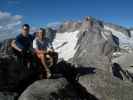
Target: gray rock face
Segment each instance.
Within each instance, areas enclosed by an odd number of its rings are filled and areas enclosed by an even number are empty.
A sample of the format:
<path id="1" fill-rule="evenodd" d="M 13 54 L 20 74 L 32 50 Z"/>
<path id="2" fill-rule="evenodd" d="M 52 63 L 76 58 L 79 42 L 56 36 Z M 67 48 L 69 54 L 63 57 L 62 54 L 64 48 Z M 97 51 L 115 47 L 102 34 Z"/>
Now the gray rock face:
<path id="1" fill-rule="evenodd" d="M 57 32 L 60 33 L 67 32 L 71 32 L 79 29 L 81 25 L 81 23 L 80 22 L 68 21 L 64 23 L 59 27 L 59 28 Z"/>
<path id="2" fill-rule="evenodd" d="M 100 27 L 98 26 L 102 27 L 103 26 L 101 21 L 95 19 L 91 17 L 85 17 L 83 21 L 83 22 L 69 21 L 64 22 L 62 25 L 61 24 L 57 32 L 59 33 L 68 32 L 72 32 L 78 30 L 84 31 L 84 30 L 92 28 L 92 26 L 95 27 Z"/>
<path id="3" fill-rule="evenodd" d="M 102 21 L 98 20 L 94 19 L 96 18 L 90 17 L 85 17 L 80 28 L 81 31 L 88 30 L 86 29 L 99 28 L 97 27 L 101 28 L 99 27 L 103 28 L 103 24 Z"/>
<path id="4" fill-rule="evenodd" d="M 110 77 L 108 73 L 108 72 L 100 70 L 96 70 L 96 73 L 95 74 L 82 76 L 79 78 L 79 82 L 82 86 L 86 88 L 87 91 L 93 95 L 95 95 L 98 100 L 131 100 L 133 99 L 132 95 L 133 87 L 132 89 L 133 85 L 131 82 L 125 81 L 120 80 L 114 77 Z"/>
<path id="5" fill-rule="evenodd" d="M 130 82 L 128 79 L 132 77 L 128 74 L 121 68 L 121 69 L 114 68 L 112 72 L 111 57 L 114 51 L 116 51 L 116 48 L 119 48 L 119 41 L 117 37 L 113 36 L 111 32 L 107 30 L 104 30 L 100 22 L 95 22 L 95 20 L 94 19 L 92 27 L 87 29 L 88 26 L 89 28 L 89 22 L 85 22 L 82 28 L 83 29 L 81 33 L 77 36 L 79 36 L 77 46 L 77 51 L 73 59 L 72 60 L 75 64 L 87 66 L 88 65 L 93 67 L 96 68 L 96 72 L 94 74 L 90 75 L 84 75 L 79 77 L 79 81 L 78 81 L 90 94 L 95 95 L 98 100 L 132 100 L 133 97 L 131 96 L 132 94 L 130 93 L 129 92 L 127 96 L 126 93 L 130 88 L 130 86 L 132 86 L 131 80 Z M 123 81 L 119 80 L 121 79 L 124 80 L 124 76 L 127 78 L 127 80 Z M 123 76 L 117 76 L 118 74 L 123 75 L 125 75 Z"/>
<path id="6" fill-rule="evenodd" d="M 56 30 L 54 30 L 51 28 L 46 28 L 46 36 L 50 41 L 51 43 L 55 37 L 56 33 Z"/>
<path id="7" fill-rule="evenodd" d="M 19 99 L 20 100 L 60 100 L 58 99 L 63 100 L 79 100 L 79 96 L 76 93 L 76 91 L 74 91 L 67 81 L 66 79 L 62 78 L 58 79 L 54 79 L 44 80 L 37 81 L 27 88 L 22 94 Z"/>
<path id="8" fill-rule="evenodd" d="M 91 29 L 94 24 L 94 22 L 93 22 L 91 17 L 86 17 L 82 23 L 81 27 L 79 28 L 82 30 Z"/>
<path id="9" fill-rule="evenodd" d="M 100 68 L 100 69 L 107 70 L 107 67 L 110 62 L 110 59 L 114 50 L 115 50 L 115 45 L 113 44 L 115 44 L 112 37 L 112 34 L 108 32 L 103 32 L 97 28 L 92 29 L 87 31 L 85 31 L 79 34 L 79 39 L 77 45 L 77 51 L 73 59 L 73 62 L 77 64 L 86 65 L 96 66 Z"/>

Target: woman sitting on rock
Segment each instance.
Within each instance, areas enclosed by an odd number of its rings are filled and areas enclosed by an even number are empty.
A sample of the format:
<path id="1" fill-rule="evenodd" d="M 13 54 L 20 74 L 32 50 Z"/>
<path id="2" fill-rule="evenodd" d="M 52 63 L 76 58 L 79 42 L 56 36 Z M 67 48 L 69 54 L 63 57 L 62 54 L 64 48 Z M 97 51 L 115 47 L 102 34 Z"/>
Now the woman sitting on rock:
<path id="1" fill-rule="evenodd" d="M 53 52 L 54 51 L 53 47 L 48 38 L 45 37 L 46 32 L 45 29 L 42 28 L 41 27 L 37 33 L 36 37 L 33 41 L 33 48 L 35 49 L 35 53 L 38 59 L 43 67 L 41 68 L 41 72 L 42 72 L 40 77 L 43 78 L 49 78 L 51 75 L 50 71 L 46 63 L 46 58 L 50 58 L 50 55 L 48 55 L 49 52 Z"/>

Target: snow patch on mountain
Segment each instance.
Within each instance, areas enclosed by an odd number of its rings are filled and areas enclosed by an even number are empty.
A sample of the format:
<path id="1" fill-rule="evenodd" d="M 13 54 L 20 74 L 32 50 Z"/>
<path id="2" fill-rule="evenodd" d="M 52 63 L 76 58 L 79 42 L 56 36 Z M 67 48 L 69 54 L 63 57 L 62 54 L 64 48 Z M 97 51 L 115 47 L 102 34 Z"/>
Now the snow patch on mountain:
<path id="1" fill-rule="evenodd" d="M 60 33 L 56 33 L 56 36 L 53 42 L 53 47 L 54 45 L 55 51 L 56 51 L 60 54 L 59 57 L 60 58 L 65 59 L 63 60 L 68 60 L 73 57 L 76 52 L 76 47 L 75 49 L 78 39 L 77 34 L 78 36 L 79 31 L 75 31 L 73 32 L 68 32 Z"/>
<path id="2" fill-rule="evenodd" d="M 133 30 L 131 30 L 130 33 L 131 33 L 131 37 L 133 37 Z"/>
<path id="3" fill-rule="evenodd" d="M 104 29 L 111 31 L 113 35 L 114 35 L 119 38 L 120 47 L 121 49 L 125 49 L 130 51 L 130 49 L 133 49 L 133 37 L 129 37 L 127 36 L 123 33 L 119 31 L 109 27 L 105 25 L 104 24 Z M 133 32 L 131 32 L 131 36 L 133 36 Z"/>

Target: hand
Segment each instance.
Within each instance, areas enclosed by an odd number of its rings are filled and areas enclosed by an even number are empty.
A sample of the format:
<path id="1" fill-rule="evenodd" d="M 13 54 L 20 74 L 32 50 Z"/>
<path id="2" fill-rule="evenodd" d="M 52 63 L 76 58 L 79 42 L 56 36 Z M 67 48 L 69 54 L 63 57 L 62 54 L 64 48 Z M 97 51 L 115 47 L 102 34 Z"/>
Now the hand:
<path id="1" fill-rule="evenodd" d="M 49 48 L 48 47 L 47 52 L 53 52 L 53 50 Z"/>
<path id="2" fill-rule="evenodd" d="M 22 49 L 18 48 L 18 51 L 21 52 L 22 52 Z"/>
<path id="3" fill-rule="evenodd" d="M 50 55 L 49 56 L 47 53 L 46 58 L 51 58 Z"/>
<path id="4" fill-rule="evenodd" d="M 11 47 L 12 47 L 17 50 L 17 51 L 22 52 L 22 51 L 23 50 L 18 47 L 17 46 L 15 42 L 15 41 L 14 39 L 11 43 Z"/>

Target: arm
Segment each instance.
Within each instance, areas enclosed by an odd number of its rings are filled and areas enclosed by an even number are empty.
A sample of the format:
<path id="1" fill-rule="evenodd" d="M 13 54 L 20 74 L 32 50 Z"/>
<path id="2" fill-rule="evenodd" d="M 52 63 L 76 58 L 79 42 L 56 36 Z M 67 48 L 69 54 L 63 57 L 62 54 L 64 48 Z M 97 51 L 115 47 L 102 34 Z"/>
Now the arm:
<path id="1" fill-rule="evenodd" d="M 17 48 L 16 41 L 17 40 L 13 40 L 11 43 L 11 47 L 12 47 L 17 50 L 17 51 L 22 52 L 22 48 L 21 50 L 18 46 Z"/>

